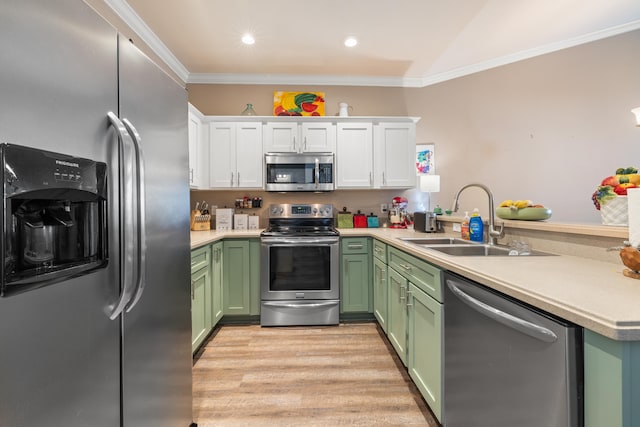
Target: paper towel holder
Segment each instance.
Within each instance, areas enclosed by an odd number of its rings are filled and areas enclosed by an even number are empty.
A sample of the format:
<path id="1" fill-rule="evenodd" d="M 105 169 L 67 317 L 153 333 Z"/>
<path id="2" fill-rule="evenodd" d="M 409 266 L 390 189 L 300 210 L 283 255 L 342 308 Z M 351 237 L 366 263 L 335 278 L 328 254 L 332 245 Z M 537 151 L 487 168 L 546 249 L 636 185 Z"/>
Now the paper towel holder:
<path id="1" fill-rule="evenodd" d="M 639 127 L 640 127 L 640 107 L 638 107 L 631 110 L 631 112 L 635 115 L 636 121 L 636 126 Z"/>

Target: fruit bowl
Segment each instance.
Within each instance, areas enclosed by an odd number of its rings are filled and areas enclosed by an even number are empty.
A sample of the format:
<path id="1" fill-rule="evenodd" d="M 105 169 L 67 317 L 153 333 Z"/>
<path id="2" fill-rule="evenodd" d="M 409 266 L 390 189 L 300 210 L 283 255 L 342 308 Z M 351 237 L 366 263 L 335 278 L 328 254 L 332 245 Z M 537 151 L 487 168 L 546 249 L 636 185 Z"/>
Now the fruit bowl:
<path id="1" fill-rule="evenodd" d="M 541 207 L 543 208 L 530 207 L 518 209 L 513 209 L 509 207 L 500 207 L 496 209 L 496 214 L 499 218 L 509 220 L 529 220 L 527 221 L 545 220 L 550 218 L 552 214 L 551 209 Z"/>

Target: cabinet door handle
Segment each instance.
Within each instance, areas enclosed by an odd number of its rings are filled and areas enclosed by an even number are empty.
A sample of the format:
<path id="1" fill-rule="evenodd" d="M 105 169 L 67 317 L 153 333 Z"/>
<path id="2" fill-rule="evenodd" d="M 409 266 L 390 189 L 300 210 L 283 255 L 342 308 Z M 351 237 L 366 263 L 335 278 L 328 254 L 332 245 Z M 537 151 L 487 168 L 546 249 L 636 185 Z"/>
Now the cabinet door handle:
<path id="1" fill-rule="evenodd" d="M 408 290 L 406 292 L 406 307 L 409 307 L 413 305 L 411 301 L 411 298 L 412 292 Z"/>
<path id="2" fill-rule="evenodd" d="M 234 174 L 235 173 L 231 172 L 230 185 L 232 188 L 234 184 Z"/>
<path id="3" fill-rule="evenodd" d="M 303 151 L 306 151 L 307 149 L 307 138 L 305 135 L 304 142 Z"/>
<path id="4" fill-rule="evenodd" d="M 373 185 L 373 175 L 371 171 L 369 174 L 369 177 L 370 185 Z"/>
<path id="5" fill-rule="evenodd" d="M 297 151 L 296 144 L 296 139 L 294 135 L 293 140 L 293 151 L 295 152 Z"/>
<path id="6" fill-rule="evenodd" d="M 400 285 L 400 293 L 399 300 L 400 302 L 405 301 L 406 301 L 406 288 L 404 285 Z"/>
<path id="7" fill-rule="evenodd" d="M 237 172 L 237 186 L 240 187 L 240 174 L 241 173 Z"/>
<path id="8" fill-rule="evenodd" d="M 194 183 L 194 171 L 192 167 L 190 170 L 190 183 Z"/>
<path id="9" fill-rule="evenodd" d="M 351 249 L 362 249 L 363 247 L 363 245 L 361 244 L 348 244 L 348 248 Z"/>

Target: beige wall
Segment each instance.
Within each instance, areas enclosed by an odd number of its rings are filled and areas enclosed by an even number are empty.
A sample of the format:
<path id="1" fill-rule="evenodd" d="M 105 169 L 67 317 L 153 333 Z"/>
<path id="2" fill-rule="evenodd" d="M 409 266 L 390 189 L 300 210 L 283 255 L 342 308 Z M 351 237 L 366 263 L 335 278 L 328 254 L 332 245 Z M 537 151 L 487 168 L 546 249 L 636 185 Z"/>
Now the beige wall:
<path id="1" fill-rule="evenodd" d="M 640 105 L 640 30 L 423 88 L 386 88 L 374 87 L 255 85 L 188 85 L 189 101 L 204 113 L 210 115 L 237 115 L 244 109 L 246 103 L 253 103 L 258 115 L 271 115 L 273 90 L 308 90 L 325 91 L 327 116 L 336 115 L 338 102 L 346 102 L 353 106 L 353 115 L 395 116 L 418 116 L 417 143 L 436 143 L 436 172 L 442 176 L 441 192 L 433 195 L 432 205 L 450 206 L 455 192 L 466 183 L 481 182 L 492 188 L 496 200 L 526 198 L 549 207 L 554 211 L 552 220 L 563 222 L 600 222 L 599 215 L 592 205 L 591 195 L 602 178 L 613 173 L 617 167 L 640 166 L 640 128 L 636 128 L 630 109 Z M 461 211 L 478 207 L 486 216 L 487 208 L 486 197 L 477 189 L 468 189 L 461 196 Z M 335 205 L 359 209 L 367 204 L 346 190 L 330 193 Z M 373 191 L 361 197 L 384 202 L 397 193 Z M 206 192 L 210 198 L 222 192 Z M 408 196 L 424 197 L 409 191 Z"/>

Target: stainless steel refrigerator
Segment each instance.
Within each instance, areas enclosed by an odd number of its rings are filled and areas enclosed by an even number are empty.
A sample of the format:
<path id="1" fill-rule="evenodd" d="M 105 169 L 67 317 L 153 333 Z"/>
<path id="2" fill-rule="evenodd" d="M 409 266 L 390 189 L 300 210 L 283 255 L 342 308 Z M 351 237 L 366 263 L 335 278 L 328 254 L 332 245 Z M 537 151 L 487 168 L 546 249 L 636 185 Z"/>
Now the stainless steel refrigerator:
<path id="1" fill-rule="evenodd" d="M 0 143 L 14 144 L 102 162 L 107 166 L 106 263 L 99 268 L 29 290 L 0 296 L 0 426 L 22 427 L 41 426 L 85 426 L 186 427 L 192 424 L 191 335 L 189 271 L 189 206 L 186 91 L 81 0 L 0 0 Z M 2 213 L 5 243 L 12 213 L 5 203 Z M 138 137 L 141 149 L 140 156 L 133 144 Z M 62 161 L 63 168 L 76 163 Z"/>

